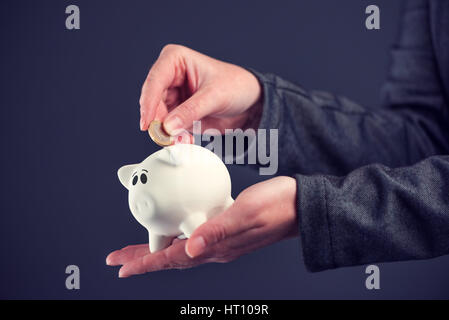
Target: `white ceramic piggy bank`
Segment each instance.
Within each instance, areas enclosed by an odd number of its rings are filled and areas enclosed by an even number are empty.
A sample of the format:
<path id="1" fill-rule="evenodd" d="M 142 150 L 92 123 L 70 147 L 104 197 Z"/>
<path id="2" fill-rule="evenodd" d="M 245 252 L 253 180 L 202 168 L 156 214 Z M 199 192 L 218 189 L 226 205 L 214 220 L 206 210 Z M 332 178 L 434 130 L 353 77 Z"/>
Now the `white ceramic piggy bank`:
<path id="1" fill-rule="evenodd" d="M 118 171 L 119 180 L 129 191 L 129 206 L 134 218 L 148 230 L 150 251 L 154 252 L 168 247 L 174 237 L 189 237 L 197 227 L 213 216 L 226 210 L 234 201 L 231 196 L 231 180 L 226 167 L 220 158 L 209 150 L 200 146 L 189 144 L 175 144 L 154 153 L 139 164 L 128 165 L 121 167 Z"/>

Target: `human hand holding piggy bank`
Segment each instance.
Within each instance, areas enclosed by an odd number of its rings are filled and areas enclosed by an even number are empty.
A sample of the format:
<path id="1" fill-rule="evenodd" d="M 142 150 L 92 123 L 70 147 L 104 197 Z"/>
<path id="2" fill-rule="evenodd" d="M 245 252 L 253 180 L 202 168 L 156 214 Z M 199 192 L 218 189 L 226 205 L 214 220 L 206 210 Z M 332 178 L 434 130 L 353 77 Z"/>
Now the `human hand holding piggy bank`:
<path id="1" fill-rule="evenodd" d="M 118 171 L 119 180 L 129 191 L 129 207 L 135 219 L 149 231 L 149 248 L 152 253 L 168 247 L 174 237 L 189 237 L 196 228 L 212 217 L 226 210 L 234 201 L 231 196 L 231 180 L 226 167 L 220 158 L 208 149 L 193 144 L 175 144 L 153 153 L 141 163 L 123 166 Z"/>

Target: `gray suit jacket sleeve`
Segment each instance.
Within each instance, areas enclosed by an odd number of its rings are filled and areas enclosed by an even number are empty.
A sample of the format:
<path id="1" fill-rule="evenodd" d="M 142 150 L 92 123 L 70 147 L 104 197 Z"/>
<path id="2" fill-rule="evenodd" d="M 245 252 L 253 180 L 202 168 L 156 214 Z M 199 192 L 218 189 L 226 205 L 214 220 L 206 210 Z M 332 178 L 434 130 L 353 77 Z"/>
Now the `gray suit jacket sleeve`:
<path id="1" fill-rule="evenodd" d="M 377 262 L 429 258 L 449 253 L 449 157 L 447 105 L 432 44 L 427 1 L 408 1 L 403 20 L 400 38 L 392 51 L 392 61 L 389 77 L 383 89 L 384 106 L 375 110 L 365 108 L 345 98 L 322 92 L 311 92 L 273 75 L 254 72 L 264 89 L 264 106 L 260 128 L 279 128 L 279 173 L 295 175 L 298 187 L 297 209 L 304 261 L 310 271 Z"/>

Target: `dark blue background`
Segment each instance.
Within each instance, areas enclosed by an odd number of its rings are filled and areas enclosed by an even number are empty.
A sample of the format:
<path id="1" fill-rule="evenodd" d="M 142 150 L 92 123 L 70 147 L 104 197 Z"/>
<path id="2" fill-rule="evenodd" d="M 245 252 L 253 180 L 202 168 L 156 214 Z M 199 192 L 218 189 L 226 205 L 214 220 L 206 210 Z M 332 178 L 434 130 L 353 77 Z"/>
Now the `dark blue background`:
<path id="1" fill-rule="evenodd" d="M 223 1 L 98 1 L 28 1 L 8 0 L 0 3 L 1 75 L 1 135 L 0 298 L 152 298 L 278 299 L 315 298 L 449 298 L 449 257 L 421 261 L 381 264 L 381 291 L 365 290 L 365 266 L 342 269 L 313 274 L 306 272 L 302 261 L 299 240 L 289 240 L 258 251 L 228 264 L 212 264 L 185 271 L 166 271 L 124 279 L 117 279 L 118 269 L 105 266 L 105 256 L 114 249 L 147 241 L 146 231 L 135 221 L 128 209 L 127 193 L 116 178 L 116 171 L 121 165 L 140 161 L 158 148 L 138 129 L 140 88 L 148 70 L 165 43 L 180 43 L 217 58 L 265 72 L 272 72 L 312 89 L 328 90 L 345 95 L 363 104 L 374 107 L 379 106 L 379 90 L 388 68 L 388 51 L 398 32 L 401 1 L 381 0 Z M 234 195 L 263 178 L 245 166 L 230 166 Z M 381 8 L 381 31 L 367 31 L 364 25 L 366 5 L 375 3 Z M 81 31 L 65 30 L 65 6 L 77 4 L 81 11 Z M 65 290 L 65 266 L 75 264 L 81 268 L 81 290 Z"/>

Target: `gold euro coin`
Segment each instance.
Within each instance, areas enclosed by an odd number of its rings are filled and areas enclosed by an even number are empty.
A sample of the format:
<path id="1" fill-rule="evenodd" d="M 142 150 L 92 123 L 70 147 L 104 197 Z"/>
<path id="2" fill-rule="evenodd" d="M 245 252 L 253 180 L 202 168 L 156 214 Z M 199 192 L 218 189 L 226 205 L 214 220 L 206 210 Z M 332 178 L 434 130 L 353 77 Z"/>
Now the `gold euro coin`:
<path id="1" fill-rule="evenodd" d="M 173 137 L 167 134 L 164 130 L 161 122 L 157 120 L 153 120 L 150 124 L 148 130 L 149 135 L 152 140 L 158 145 L 163 147 L 168 146 L 173 144 Z"/>

